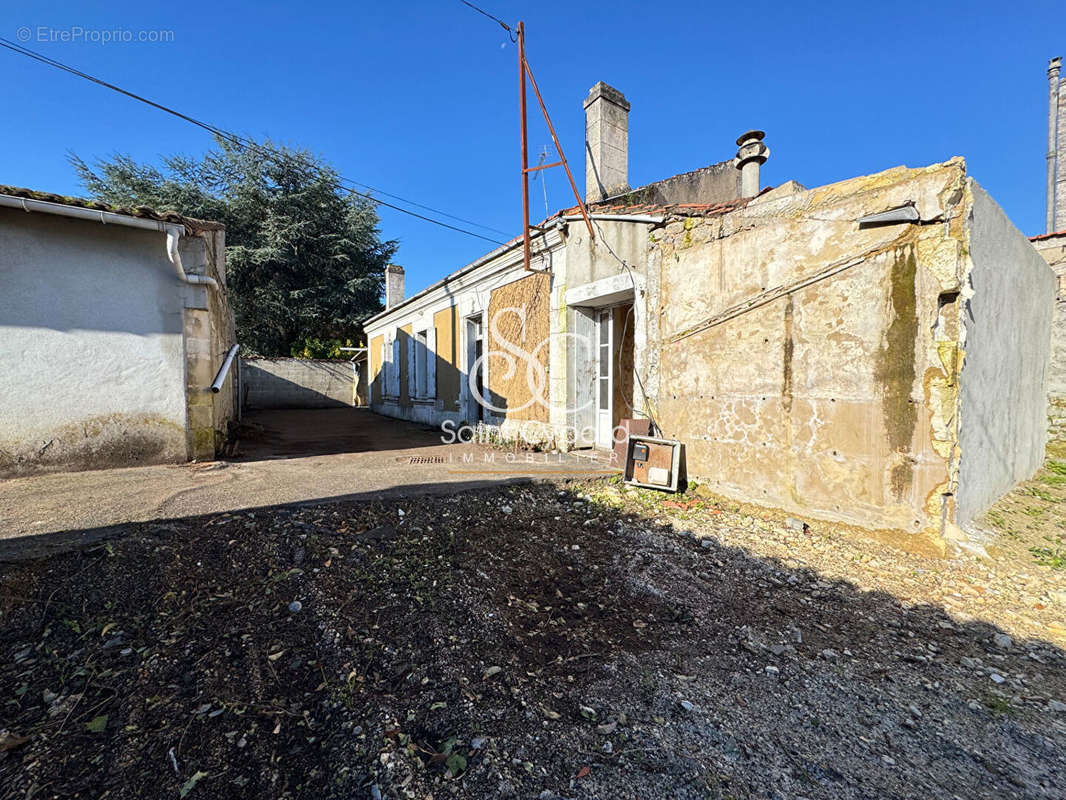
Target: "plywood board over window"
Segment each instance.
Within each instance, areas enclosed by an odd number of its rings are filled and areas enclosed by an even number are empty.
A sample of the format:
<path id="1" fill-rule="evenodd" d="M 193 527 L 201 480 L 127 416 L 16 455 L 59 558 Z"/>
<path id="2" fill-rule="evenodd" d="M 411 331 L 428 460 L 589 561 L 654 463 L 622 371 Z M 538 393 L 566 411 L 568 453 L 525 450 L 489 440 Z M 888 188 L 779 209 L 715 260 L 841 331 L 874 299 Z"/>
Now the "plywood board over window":
<path id="1" fill-rule="evenodd" d="M 508 419 L 529 420 L 547 422 L 549 418 L 549 383 L 548 379 L 550 318 L 549 313 L 550 275 L 537 273 L 495 289 L 490 295 L 488 319 L 489 353 L 488 360 L 488 401 L 500 411 L 493 412 Z"/>

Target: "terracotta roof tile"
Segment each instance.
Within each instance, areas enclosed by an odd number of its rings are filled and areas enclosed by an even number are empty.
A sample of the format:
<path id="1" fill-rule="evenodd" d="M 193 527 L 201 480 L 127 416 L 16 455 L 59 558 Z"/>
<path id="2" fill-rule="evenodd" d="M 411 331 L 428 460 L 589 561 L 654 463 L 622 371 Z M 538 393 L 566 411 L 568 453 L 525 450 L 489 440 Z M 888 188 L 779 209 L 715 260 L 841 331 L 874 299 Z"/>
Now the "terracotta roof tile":
<path id="1" fill-rule="evenodd" d="M 69 206 L 102 211 L 123 215 L 185 225 L 191 228 L 202 230 L 220 230 L 225 228 L 221 223 L 189 217 L 171 211 L 161 212 L 144 206 L 128 207 L 115 206 L 95 200 L 72 197 L 7 185 L 0 184 L 0 194 Z"/>
<path id="2" fill-rule="evenodd" d="M 1066 230 L 1061 230 L 1063 231 L 1052 232 L 1038 235 L 1030 237 L 1030 241 L 1036 241 L 1055 237 L 1060 236 L 1066 236 Z"/>

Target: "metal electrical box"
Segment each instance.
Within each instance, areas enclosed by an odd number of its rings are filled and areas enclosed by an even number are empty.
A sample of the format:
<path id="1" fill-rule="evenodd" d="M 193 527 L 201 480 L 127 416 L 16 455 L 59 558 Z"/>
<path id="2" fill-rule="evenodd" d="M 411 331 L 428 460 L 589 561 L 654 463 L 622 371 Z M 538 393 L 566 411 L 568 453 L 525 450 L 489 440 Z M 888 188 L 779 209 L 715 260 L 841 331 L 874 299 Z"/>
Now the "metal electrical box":
<path id="1" fill-rule="evenodd" d="M 677 441 L 658 439 L 650 437 L 630 435 L 624 477 L 627 484 L 676 492 L 678 487 L 681 450 L 682 444 Z"/>

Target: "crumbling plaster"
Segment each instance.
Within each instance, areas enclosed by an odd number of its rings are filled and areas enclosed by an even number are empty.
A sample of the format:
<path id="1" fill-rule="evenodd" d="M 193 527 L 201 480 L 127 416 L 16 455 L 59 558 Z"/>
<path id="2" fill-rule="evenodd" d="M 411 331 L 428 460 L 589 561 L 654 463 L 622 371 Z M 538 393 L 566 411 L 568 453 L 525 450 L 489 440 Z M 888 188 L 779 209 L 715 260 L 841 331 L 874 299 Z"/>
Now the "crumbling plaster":
<path id="1" fill-rule="evenodd" d="M 761 201 L 718 217 L 672 219 L 654 238 L 662 260 L 656 331 L 648 338 L 660 340 L 659 423 L 665 435 L 688 443 L 688 471 L 730 495 L 820 517 L 880 528 L 940 534 L 953 518 L 958 466 L 958 371 L 966 333 L 960 319 L 968 294 L 967 224 L 973 200 L 961 158 L 922 169 L 901 168 Z M 913 204 L 922 222 L 859 228 L 860 217 Z"/>

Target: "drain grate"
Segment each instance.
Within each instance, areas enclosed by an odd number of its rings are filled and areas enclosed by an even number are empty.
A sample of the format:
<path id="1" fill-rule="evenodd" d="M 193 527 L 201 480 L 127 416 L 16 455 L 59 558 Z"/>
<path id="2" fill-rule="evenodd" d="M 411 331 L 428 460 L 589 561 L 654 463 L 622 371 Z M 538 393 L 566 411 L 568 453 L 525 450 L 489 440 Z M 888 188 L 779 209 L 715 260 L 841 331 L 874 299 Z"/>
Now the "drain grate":
<path id="1" fill-rule="evenodd" d="M 410 458 L 410 464 L 440 464 L 444 463 L 444 458 L 440 456 L 416 456 Z"/>

